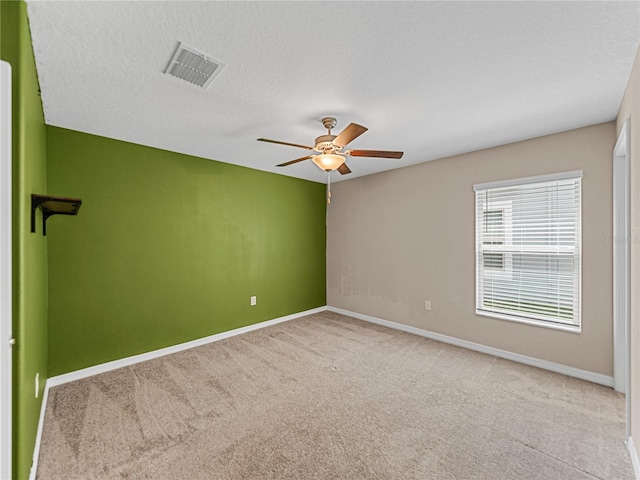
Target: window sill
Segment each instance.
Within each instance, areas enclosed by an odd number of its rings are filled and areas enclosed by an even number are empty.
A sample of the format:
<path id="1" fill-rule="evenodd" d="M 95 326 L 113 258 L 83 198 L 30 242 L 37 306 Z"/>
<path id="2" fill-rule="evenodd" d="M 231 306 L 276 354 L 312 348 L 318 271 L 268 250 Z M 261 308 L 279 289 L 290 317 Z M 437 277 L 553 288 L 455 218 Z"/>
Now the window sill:
<path id="1" fill-rule="evenodd" d="M 491 312 L 484 311 L 476 309 L 476 315 L 519 323 L 540 327 L 568 332 L 577 334 L 581 333 L 581 326 L 559 324 L 540 320 L 530 319 Z"/>

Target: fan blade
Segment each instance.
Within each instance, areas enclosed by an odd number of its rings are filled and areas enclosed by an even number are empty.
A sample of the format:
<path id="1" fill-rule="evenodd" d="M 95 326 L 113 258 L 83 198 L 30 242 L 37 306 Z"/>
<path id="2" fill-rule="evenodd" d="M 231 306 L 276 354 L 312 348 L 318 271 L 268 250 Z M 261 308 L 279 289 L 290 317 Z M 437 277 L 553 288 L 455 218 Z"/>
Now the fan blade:
<path id="1" fill-rule="evenodd" d="M 357 124 L 351 123 L 333 140 L 333 144 L 338 147 L 343 147 L 368 130 L 367 128 Z"/>
<path id="2" fill-rule="evenodd" d="M 344 163 L 337 169 L 340 174 L 345 175 L 351 173 L 351 171 L 347 165 L 345 164 L 347 163 Z"/>
<path id="3" fill-rule="evenodd" d="M 257 141 L 259 141 L 271 143 L 284 145 L 302 148 L 310 150 L 311 150 L 315 149 L 312 147 L 286 142 L 262 138 L 258 138 Z"/>
<path id="4" fill-rule="evenodd" d="M 313 158 L 310 156 L 306 156 L 294 160 L 277 165 L 275 166 L 280 167 L 282 167 L 294 164 L 308 159 Z"/>
<path id="5" fill-rule="evenodd" d="M 351 150 L 348 155 L 359 157 L 357 156 L 368 157 L 373 157 L 390 158 L 397 159 L 402 158 L 404 152 L 394 151 L 390 151 L 368 150 Z"/>

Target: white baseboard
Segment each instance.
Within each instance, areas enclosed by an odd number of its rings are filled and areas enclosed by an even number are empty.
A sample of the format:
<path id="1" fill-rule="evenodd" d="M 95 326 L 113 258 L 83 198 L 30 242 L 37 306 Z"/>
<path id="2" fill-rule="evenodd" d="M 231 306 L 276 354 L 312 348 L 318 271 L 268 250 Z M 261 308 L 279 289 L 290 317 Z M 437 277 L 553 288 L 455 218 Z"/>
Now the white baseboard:
<path id="1" fill-rule="evenodd" d="M 326 311 L 328 307 L 324 306 L 313 309 L 258 323 L 183 343 L 133 356 L 124 358 L 49 378 L 47 382 L 47 386 L 54 387 L 66 383 L 113 370 L 157 358 L 189 349 L 266 327 L 305 316 Z"/>
<path id="2" fill-rule="evenodd" d="M 44 386 L 40 413 L 35 443 L 33 456 L 32 463 L 29 474 L 29 480 L 35 480 L 37 471 L 37 466 L 38 462 L 45 416 L 49 391 L 49 383 L 47 379 Z"/>
<path id="3" fill-rule="evenodd" d="M 330 306 L 326 310 L 380 325 L 450 344 L 524 364 L 563 374 L 581 379 L 613 388 L 613 377 L 568 366 L 528 356 L 483 345 L 437 333 L 354 312 Z"/>
<path id="4" fill-rule="evenodd" d="M 640 480 L 640 461 L 633 440 L 631 436 L 628 437 L 626 444 L 630 454 L 631 461 L 633 468 L 636 480 Z"/>
<path id="5" fill-rule="evenodd" d="M 228 338 L 245 333 L 312 314 L 319 313 L 327 310 L 326 306 L 320 307 L 239 328 L 176 345 L 90 367 L 65 374 L 52 377 L 46 380 L 36 438 L 31 469 L 28 480 L 35 480 L 36 476 L 46 408 L 48 399 L 49 389 L 59 385 L 131 365 L 157 358 Z"/>
<path id="6" fill-rule="evenodd" d="M 94 366 L 50 378 L 46 380 L 42 402 L 32 465 L 28 480 L 35 480 L 49 389 L 59 385 L 167 355 L 228 338 L 238 335 L 327 310 L 398 330 L 469 349 L 578 378 L 611 387 L 613 386 L 613 377 L 586 371 L 571 367 L 471 342 L 370 316 L 333 307 L 324 306 L 247 326 L 176 345 Z M 640 464 L 630 436 L 627 443 L 636 475 L 636 479 L 640 480 Z"/>

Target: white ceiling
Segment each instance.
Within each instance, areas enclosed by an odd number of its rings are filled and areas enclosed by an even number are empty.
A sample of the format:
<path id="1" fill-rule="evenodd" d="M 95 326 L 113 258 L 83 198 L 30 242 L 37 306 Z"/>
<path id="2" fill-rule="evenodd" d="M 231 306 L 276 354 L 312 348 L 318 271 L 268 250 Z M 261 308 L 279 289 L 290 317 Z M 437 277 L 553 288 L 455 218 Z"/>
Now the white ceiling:
<path id="1" fill-rule="evenodd" d="M 326 175 L 309 160 L 281 169 L 274 165 L 306 155 L 307 150 L 255 141 L 259 136 L 312 146 L 314 137 L 326 133 L 319 120 L 326 115 L 339 119 L 334 135 L 352 121 L 370 129 L 350 144 L 349 148 L 405 151 L 402 160 L 349 158 L 352 175 L 331 174 L 334 182 L 456 154 L 612 120 L 617 114 L 640 38 L 640 1 L 498 2 L 320 2 L 168 1 L 105 2 L 27 1 L 46 124 L 325 183 Z M 163 73 L 180 40 L 227 65 L 206 91 Z"/>

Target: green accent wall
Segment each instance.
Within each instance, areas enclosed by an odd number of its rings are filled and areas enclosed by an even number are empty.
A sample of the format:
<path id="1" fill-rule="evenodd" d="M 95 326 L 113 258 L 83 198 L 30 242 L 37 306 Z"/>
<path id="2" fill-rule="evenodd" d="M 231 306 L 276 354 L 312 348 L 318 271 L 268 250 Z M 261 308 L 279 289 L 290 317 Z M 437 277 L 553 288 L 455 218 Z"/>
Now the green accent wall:
<path id="1" fill-rule="evenodd" d="M 326 305 L 325 273 L 326 215 L 325 185 L 111 139 L 49 126 L 47 130 L 48 181 L 49 194 L 83 199 L 78 216 L 52 216 L 47 223 L 49 271 L 49 375 L 56 375 Z M 250 306 L 251 295 L 257 295 L 257 306 Z"/>
<path id="2" fill-rule="evenodd" d="M 38 423 L 43 390 L 47 374 L 47 241 L 41 234 L 30 233 L 30 193 L 46 193 L 46 131 L 29 29 L 26 3 L 1 1 L 0 6 L 0 57 L 12 65 L 13 195 L 13 333 L 16 343 L 13 348 L 13 478 L 23 480 L 29 476 Z M 40 385 L 39 398 L 35 398 L 34 380 L 36 373 L 40 373 Z"/>

